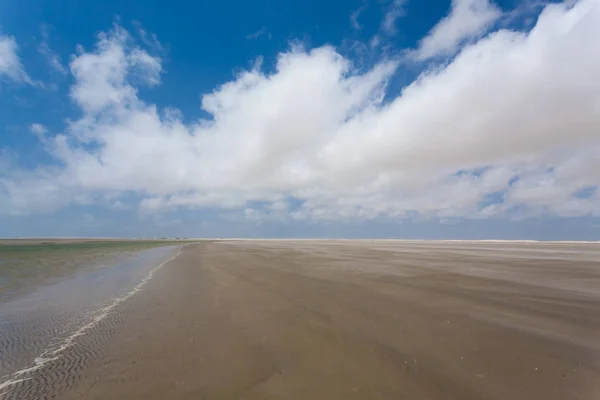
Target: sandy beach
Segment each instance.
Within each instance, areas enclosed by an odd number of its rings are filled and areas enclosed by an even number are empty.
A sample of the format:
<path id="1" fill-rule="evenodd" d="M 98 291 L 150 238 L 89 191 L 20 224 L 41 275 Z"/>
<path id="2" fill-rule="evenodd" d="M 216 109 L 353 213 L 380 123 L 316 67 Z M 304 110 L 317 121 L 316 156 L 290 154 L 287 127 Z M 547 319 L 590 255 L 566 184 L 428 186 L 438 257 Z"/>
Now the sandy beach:
<path id="1" fill-rule="evenodd" d="M 600 399 L 600 245 L 591 244 L 353 241 L 224 241 L 186 245 L 178 256 L 162 267 L 140 292 L 122 304 L 57 360 L 12 393 L 16 398 L 34 398 L 49 395 L 70 399 L 415 399 Z"/>

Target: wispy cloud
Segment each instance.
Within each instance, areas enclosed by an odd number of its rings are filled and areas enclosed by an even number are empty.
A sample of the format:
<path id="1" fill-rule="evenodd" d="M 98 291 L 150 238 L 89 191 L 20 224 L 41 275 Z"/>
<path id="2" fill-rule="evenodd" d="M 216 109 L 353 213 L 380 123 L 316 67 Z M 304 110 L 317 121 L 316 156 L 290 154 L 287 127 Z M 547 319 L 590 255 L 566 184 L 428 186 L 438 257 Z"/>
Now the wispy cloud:
<path id="1" fill-rule="evenodd" d="M 159 40 L 156 34 L 147 32 L 140 22 L 133 20 L 132 23 L 139 38 L 146 47 L 154 52 L 159 54 L 164 55 L 166 50 L 163 44 Z"/>
<path id="2" fill-rule="evenodd" d="M 38 123 L 34 123 L 30 125 L 30 131 L 37 136 L 41 138 L 48 132 L 48 129 L 43 125 Z"/>
<path id="3" fill-rule="evenodd" d="M 524 24 L 527 29 L 534 25 L 538 14 L 539 14 L 540 10 L 553 3 L 553 0 L 522 0 L 516 7 L 511 10 L 503 11 L 501 17 L 498 21 L 499 26 L 504 27 L 509 27 L 516 22 L 525 19 Z M 574 5 L 577 0 L 566 0 L 562 3 L 565 5 Z"/>
<path id="4" fill-rule="evenodd" d="M 48 25 L 43 25 L 41 29 L 42 40 L 38 46 L 38 51 L 41 55 L 45 57 L 48 63 L 52 69 L 64 75 L 67 75 L 67 70 L 63 65 L 58 54 L 51 49 L 48 42 L 49 38 Z"/>
<path id="5" fill-rule="evenodd" d="M 272 35 L 269 32 L 267 27 L 263 25 L 258 31 L 248 34 L 246 37 L 247 40 L 253 40 L 263 36 L 268 37 L 266 38 L 271 39 Z"/>
<path id="6" fill-rule="evenodd" d="M 393 0 L 386 12 L 383 20 L 381 26 L 382 30 L 389 35 L 394 35 L 398 32 L 397 25 L 397 20 L 401 17 L 405 15 L 405 8 L 406 0 Z"/>
<path id="7" fill-rule="evenodd" d="M 362 29 L 362 25 L 360 24 L 358 20 L 360 16 L 368 7 L 368 0 L 365 0 L 361 6 L 357 9 L 351 13 L 350 18 L 351 25 L 353 29 L 358 30 Z"/>

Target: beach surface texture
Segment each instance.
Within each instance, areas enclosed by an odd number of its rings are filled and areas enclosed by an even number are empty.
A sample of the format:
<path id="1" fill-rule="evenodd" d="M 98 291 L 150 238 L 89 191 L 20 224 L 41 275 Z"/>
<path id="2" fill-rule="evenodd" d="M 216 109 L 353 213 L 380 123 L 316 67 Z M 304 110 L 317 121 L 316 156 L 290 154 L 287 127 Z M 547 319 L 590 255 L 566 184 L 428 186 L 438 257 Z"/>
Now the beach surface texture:
<path id="1" fill-rule="evenodd" d="M 8 398 L 125 399 L 439 399 L 509 399 L 537 400 L 600 399 L 600 245 L 592 243 L 367 241 L 241 240 L 189 243 L 155 269 L 138 290 L 106 312 L 103 318 L 76 338 L 65 350 L 0 396 Z"/>

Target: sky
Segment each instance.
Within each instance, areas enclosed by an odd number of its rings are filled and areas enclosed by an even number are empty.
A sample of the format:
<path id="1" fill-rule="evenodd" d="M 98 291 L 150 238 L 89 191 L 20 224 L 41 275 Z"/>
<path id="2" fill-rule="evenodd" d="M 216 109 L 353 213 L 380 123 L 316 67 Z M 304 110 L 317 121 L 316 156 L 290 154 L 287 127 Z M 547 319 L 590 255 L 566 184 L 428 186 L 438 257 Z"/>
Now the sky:
<path id="1" fill-rule="evenodd" d="M 559 1 L 424 0 L 275 0 L 200 2 L 152 0 L 85 2 L 76 0 L 0 0 L 0 237 L 84 236 L 151 237 L 286 237 L 468 239 L 600 240 L 600 0 Z"/>

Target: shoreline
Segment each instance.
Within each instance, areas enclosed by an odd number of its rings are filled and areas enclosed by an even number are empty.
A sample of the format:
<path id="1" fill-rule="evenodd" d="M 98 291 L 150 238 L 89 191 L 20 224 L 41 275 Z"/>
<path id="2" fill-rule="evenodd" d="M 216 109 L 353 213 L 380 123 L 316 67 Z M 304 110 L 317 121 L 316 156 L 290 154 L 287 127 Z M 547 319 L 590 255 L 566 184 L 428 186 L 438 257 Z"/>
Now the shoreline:
<path id="1" fill-rule="evenodd" d="M 155 273 L 165 265 L 174 260 L 181 253 L 183 246 L 181 246 L 177 249 L 172 249 L 173 253 L 171 257 L 161 262 L 149 271 L 143 279 L 124 294 L 115 298 L 111 299 L 109 304 L 104 306 L 96 311 L 92 319 L 58 342 L 53 340 L 51 346 L 43 349 L 30 365 L 4 376 L 0 377 L 0 399 L 20 389 L 19 384 L 27 385 L 28 381 L 35 380 L 35 373 L 43 369 L 53 362 L 62 362 L 61 358 L 66 351 L 77 344 L 78 339 L 86 335 L 90 332 L 104 320 L 118 307 L 143 289 L 143 288 L 153 277 Z"/>

